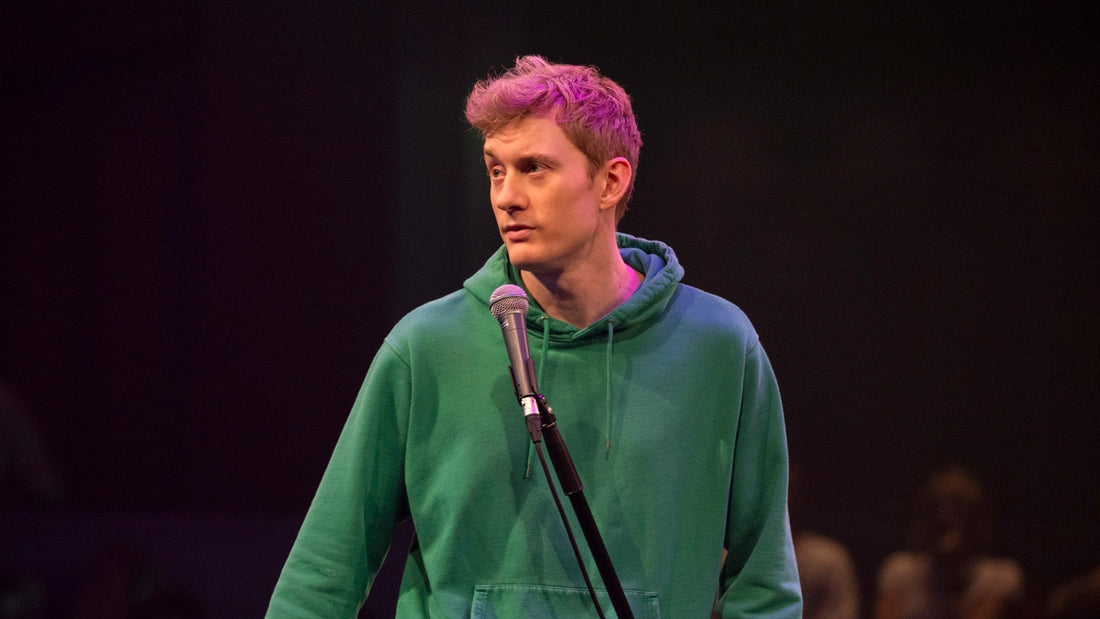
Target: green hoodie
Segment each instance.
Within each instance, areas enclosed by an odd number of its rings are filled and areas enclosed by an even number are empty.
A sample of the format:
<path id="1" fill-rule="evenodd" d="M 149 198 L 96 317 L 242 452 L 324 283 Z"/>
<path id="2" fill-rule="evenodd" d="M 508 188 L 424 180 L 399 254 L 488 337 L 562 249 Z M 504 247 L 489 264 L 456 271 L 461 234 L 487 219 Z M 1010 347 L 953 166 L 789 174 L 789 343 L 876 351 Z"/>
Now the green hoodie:
<path id="1" fill-rule="evenodd" d="M 619 234 L 622 257 L 646 278 L 632 297 L 604 318 L 582 330 L 547 316 L 533 301 L 526 318 L 540 392 L 546 396 L 584 486 L 584 493 L 635 617 L 707 618 L 719 592 L 718 609 L 727 617 L 799 617 L 800 593 L 786 512 L 787 451 L 780 397 L 770 364 L 747 317 L 730 302 L 680 283 L 684 271 L 665 244 Z M 268 617 L 354 617 L 384 559 L 395 524 L 410 514 L 419 537 L 405 566 L 398 603 L 398 617 L 591 617 L 597 616 L 537 458 L 529 471 L 531 442 L 515 397 L 500 326 L 488 310 L 490 294 L 501 284 L 522 284 L 503 247 L 456 292 L 411 311 L 394 328 L 375 357 L 275 589 Z M 615 616 L 568 501 L 561 497 L 606 616 Z"/>

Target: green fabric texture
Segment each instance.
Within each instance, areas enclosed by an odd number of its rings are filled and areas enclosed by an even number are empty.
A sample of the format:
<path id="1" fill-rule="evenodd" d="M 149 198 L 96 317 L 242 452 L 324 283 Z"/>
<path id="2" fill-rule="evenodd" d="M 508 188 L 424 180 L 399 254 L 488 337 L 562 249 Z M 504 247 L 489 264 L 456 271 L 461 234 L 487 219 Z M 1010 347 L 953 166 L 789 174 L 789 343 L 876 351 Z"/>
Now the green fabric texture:
<path id="1" fill-rule="evenodd" d="M 631 298 L 596 324 L 580 329 L 546 316 L 533 300 L 526 320 L 540 388 L 552 407 L 616 572 L 636 617 L 708 617 L 714 604 L 727 617 L 799 617 L 800 594 L 786 511 L 787 451 L 780 395 L 769 361 L 748 318 L 730 302 L 681 283 L 683 271 L 671 249 L 662 243 L 619 234 L 622 257 L 646 278 Z M 521 284 L 502 247 L 456 292 L 415 309 L 398 322 L 376 354 L 273 594 L 268 617 L 354 617 L 386 554 L 394 525 L 410 514 L 419 536 L 406 564 L 398 604 L 398 617 L 574 617 L 597 616 L 542 472 L 525 477 L 530 442 L 512 386 L 500 327 L 487 308 L 491 293 L 503 283 Z M 562 497 L 591 579 L 605 601 L 604 587 L 567 500 Z M 601 604 L 607 617 L 615 616 L 609 601 Z M 730 550 L 722 568 L 722 548 Z"/>

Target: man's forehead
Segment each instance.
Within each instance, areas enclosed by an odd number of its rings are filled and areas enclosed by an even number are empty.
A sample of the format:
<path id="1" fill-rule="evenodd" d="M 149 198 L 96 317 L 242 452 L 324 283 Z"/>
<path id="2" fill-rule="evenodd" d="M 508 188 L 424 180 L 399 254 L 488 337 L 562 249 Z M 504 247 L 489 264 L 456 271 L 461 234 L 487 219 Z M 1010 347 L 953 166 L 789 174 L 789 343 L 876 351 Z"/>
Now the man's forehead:
<path id="1" fill-rule="evenodd" d="M 523 156 L 544 154 L 574 147 L 560 127 L 551 119 L 543 117 L 526 117 L 512 122 L 496 131 L 486 134 L 483 144 L 483 151 L 486 156 L 502 155 L 506 150 L 510 156 L 519 151 Z"/>

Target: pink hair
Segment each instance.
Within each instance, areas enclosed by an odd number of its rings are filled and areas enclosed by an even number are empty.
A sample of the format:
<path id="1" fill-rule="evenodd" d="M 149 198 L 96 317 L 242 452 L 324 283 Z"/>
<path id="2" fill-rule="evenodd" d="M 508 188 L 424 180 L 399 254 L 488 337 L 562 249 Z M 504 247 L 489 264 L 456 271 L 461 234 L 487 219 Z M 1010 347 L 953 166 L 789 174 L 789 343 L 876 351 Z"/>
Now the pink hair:
<path id="1" fill-rule="evenodd" d="M 555 119 L 567 138 L 590 160 L 592 172 L 614 157 L 624 157 L 636 172 L 642 140 L 634 116 L 629 95 L 615 82 L 601 75 L 595 67 L 551 63 L 540 56 L 529 55 L 517 58 L 514 67 L 500 76 L 478 81 L 467 98 L 465 113 L 470 124 L 481 132 L 483 137 L 505 128 L 510 123 L 528 116 L 545 116 Z M 629 187 L 616 208 L 616 221 L 623 216 L 633 191 L 634 177 L 632 173 Z"/>

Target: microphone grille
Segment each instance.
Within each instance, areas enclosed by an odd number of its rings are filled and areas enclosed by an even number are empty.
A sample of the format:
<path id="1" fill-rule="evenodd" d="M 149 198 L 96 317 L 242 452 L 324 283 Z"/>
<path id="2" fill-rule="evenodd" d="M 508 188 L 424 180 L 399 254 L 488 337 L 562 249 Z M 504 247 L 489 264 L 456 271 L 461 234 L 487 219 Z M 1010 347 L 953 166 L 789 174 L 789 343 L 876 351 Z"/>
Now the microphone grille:
<path id="1" fill-rule="evenodd" d="M 507 314 L 517 312 L 526 315 L 529 307 L 529 302 L 526 293 L 521 287 L 511 284 L 507 284 L 501 286 L 494 291 L 490 298 L 490 311 L 498 321 Z"/>

